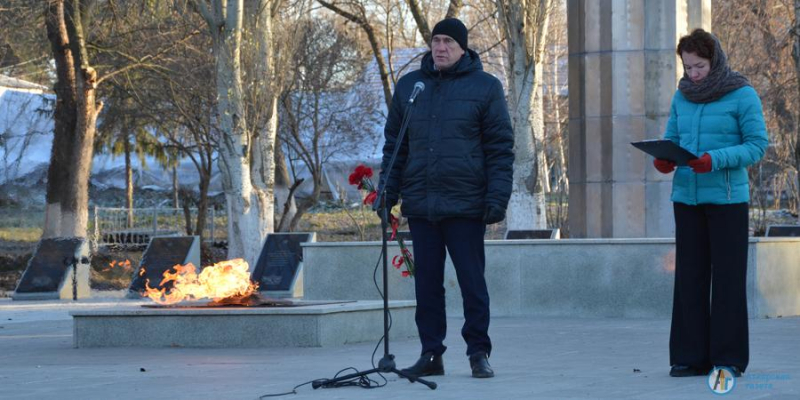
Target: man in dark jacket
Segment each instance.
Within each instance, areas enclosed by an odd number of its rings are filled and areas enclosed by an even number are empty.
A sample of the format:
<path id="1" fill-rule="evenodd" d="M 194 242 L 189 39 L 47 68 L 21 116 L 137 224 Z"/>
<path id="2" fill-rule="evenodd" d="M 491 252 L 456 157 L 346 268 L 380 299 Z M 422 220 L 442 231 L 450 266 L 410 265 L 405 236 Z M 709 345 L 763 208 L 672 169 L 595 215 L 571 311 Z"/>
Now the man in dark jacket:
<path id="1" fill-rule="evenodd" d="M 442 355 L 447 348 L 443 343 L 446 333 L 444 266 L 447 249 L 454 264 L 463 299 L 465 322 L 462 332 L 474 377 L 486 378 L 495 376 L 488 360 L 492 347 L 488 332 L 490 317 L 488 292 L 484 276 L 484 236 L 486 225 L 502 222 L 511 193 L 513 156 L 513 134 L 502 85 L 498 79 L 484 71 L 478 54 L 469 48 L 467 29 L 459 19 L 446 19 L 436 24 L 432 32 L 431 52 L 424 55 L 420 69 L 404 76 L 397 83 L 385 129 L 381 182 L 386 179 L 386 199 L 389 210 L 402 198 L 401 212 L 409 220 L 415 261 L 416 321 L 422 346 L 422 356 L 414 365 L 403 371 L 418 376 L 443 375 Z M 416 82 L 423 82 L 425 90 L 417 96 L 406 135 L 401 143 L 397 143 L 401 122 Z M 385 175 L 395 144 L 400 147 L 396 162 L 387 179 Z"/>

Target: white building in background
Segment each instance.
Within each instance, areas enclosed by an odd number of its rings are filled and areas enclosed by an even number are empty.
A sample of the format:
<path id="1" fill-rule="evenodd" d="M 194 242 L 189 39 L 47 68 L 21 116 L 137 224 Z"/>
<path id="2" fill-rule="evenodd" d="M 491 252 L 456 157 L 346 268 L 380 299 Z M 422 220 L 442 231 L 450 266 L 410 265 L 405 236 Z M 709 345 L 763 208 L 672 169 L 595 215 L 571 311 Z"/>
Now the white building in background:
<path id="1" fill-rule="evenodd" d="M 18 79 L 0 75 L 0 184 L 23 177 L 39 169 L 44 165 L 44 171 L 49 163 L 52 140 L 52 116 L 50 111 L 55 98 L 46 87 Z"/>
<path id="2" fill-rule="evenodd" d="M 52 110 L 55 99 L 49 88 L 29 82 L 0 75 L 0 185 L 13 182 L 27 187 L 45 182 L 52 144 L 53 124 Z M 377 182 L 384 142 L 383 131 L 387 111 L 383 98 L 383 89 L 377 65 L 373 57 L 366 67 L 361 81 L 355 84 L 352 90 L 366 90 L 374 95 L 380 117 L 355 151 L 334 155 L 324 166 L 324 183 L 323 197 L 352 204 L 358 202 L 364 195 L 348 183 L 348 176 L 358 164 L 364 164 L 376 170 L 372 181 Z M 124 158 L 99 153 L 93 160 L 91 183 L 95 188 L 102 189 L 112 188 L 125 189 Z M 138 157 L 133 157 L 134 180 L 137 188 L 167 191 L 172 191 L 172 173 L 160 167 L 154 160 L 147 158 L 145 168 L 140 163 Z M 390 53 L 384 49 L 383 55 L 390 68 L 394 81 L 407 73 L 418 69 L 423 55 L 428 51 L 427 46 L 418 48 L 395 49 Z M 506 88 L 505 63 L 500 47 L 481 55 L 485 70 L 499 78 Z M 287 152 L 290 174 L 307 180 L 296 193 L 301 197 L 312 190 L 310 175 L 302 163 L 292 159 L 292 155 Z M 196 169 L 189 159 L 181 161 L 178 167 L 179 185 L 195 187 L 199 181 Z M 561 96 L 566 96 L 566 58 L 558 63 L 558 91 Z M 218 172 L 215 167 L 210 191 L 214 194 L 222 191 Z M 551 84 L 552 65 L 545 68 L 544 90 L 549 91 Z"/>
<path id="3" fill-rule="evenodd" d="M 50 160 L 53 136 L 53 117 L 52 112 L 56 96 L 46 87 L 22 80 L 0 75 L 0 185 L 9 184 L 31 187 L 44 184 Z M 124 157 L 101 154 L 94 157 L 92 166 L 91 185 L 99 189 L 125 189 Z M 146 157 L 144 167 L 136 156 L 131 159 L 134 172 L 135 187 L 169 192 L 172 190 L 172 171 L 161 168 L 153 158 Z M 178 181 L 181 186 L 196 187 L 199 181 L 197 170 L 189 159 L 183 159 L 178 166 Z M 211 194 L 222 192 L 218 173 L 213 175 L 210 190 Z M 45 198 L 30 199 L 33 204 L 44 204 Z"/>

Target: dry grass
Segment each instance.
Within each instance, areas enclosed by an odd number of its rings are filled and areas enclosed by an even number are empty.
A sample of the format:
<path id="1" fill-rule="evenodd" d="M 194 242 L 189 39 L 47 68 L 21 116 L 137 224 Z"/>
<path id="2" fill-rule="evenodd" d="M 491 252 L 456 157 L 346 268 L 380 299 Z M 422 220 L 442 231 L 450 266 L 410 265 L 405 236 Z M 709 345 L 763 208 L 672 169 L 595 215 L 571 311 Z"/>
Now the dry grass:
<path id="1" fill-rule="evenodd" d="M 300 231 L 312 231 L 317 232 L 317 241 L 324 242 L 365 241 L 381 241 L 380 226 L 380 219 L 371 209 L 364 207 L 351 210 L 332 210 L 324 212 L 312 213 L 304 215 L 300 224 Z M 505 232 L 505 221 L 498 224 L 487 226 L 485 239 L 503 239 Z M 406 218 L 402 220 L 398 230 L 405 231 L 409 230 Z M 395 208 L 395 215 L 397 215 L 397 208 Z"/>
<path id="2" fill-rule="evenodd" d="M 361 241 L 375 241 L 380 240 L 380 220 L 372 210 L 366 207 L 361 207 L 357 209 L 346 210 L 342 209 L 305 214 L 300 222 L 299 231 L 317 232 L 317 241 L 326 242 Z M 408 229 L 405 225 L 399 229 Z"/>
<path id="3" fill-rule="evenodd" d="M 38 242 L 42 234 L 42 228 L 34 227 L 4 227 L 0 229 L 0 241 L 34 242 Z"/>

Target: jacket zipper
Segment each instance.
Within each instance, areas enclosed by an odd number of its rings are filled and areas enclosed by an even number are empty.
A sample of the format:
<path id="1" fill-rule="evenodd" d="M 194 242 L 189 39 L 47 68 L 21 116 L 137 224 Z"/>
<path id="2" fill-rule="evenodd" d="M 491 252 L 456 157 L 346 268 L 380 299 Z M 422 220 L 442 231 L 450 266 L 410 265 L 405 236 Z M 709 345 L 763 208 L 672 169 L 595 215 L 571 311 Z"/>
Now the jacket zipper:
<path id="1" fill-rule="evenodd" d="M 731 193 L 730 176 L 730 170 L 728 169 L 726 169 L 726 176 L 727 196 L 727 200 L 730 201 L 731 199 Z"/>

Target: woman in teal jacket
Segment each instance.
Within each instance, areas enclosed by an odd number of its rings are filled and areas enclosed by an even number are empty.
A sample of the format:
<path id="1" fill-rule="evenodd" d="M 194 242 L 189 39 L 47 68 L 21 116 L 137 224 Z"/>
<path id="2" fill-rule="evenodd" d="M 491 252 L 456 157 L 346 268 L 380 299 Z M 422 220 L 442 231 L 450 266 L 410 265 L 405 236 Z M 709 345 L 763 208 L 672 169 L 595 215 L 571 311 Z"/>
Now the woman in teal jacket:
<path id="1" fill-rule="evenodd" d="M 670 344 L 671 377 L 705 375 L 714 367 L 726 367 L 738 377 L 746 369 L 749 359 L 749 348 L 746 285 L 749 185 L 747 167 L 761 159 L 768 145 L 766 129 L 759 97 L 745 77 L 729 68 L 726 57 L 717 38 L 704 30 L 698 29 L 680 39 L 677 50 L 683 62 L 684 75 L 673 98 L 665 137 L 700 157 L 685 167 L 678 167 L 673 179 L 672 197 L 676 229 L 676 268 Z M 667 160 L 656 159 L 653 164 L 661 173 L 669 173 L 676 169 L 675 164 Z"/>

